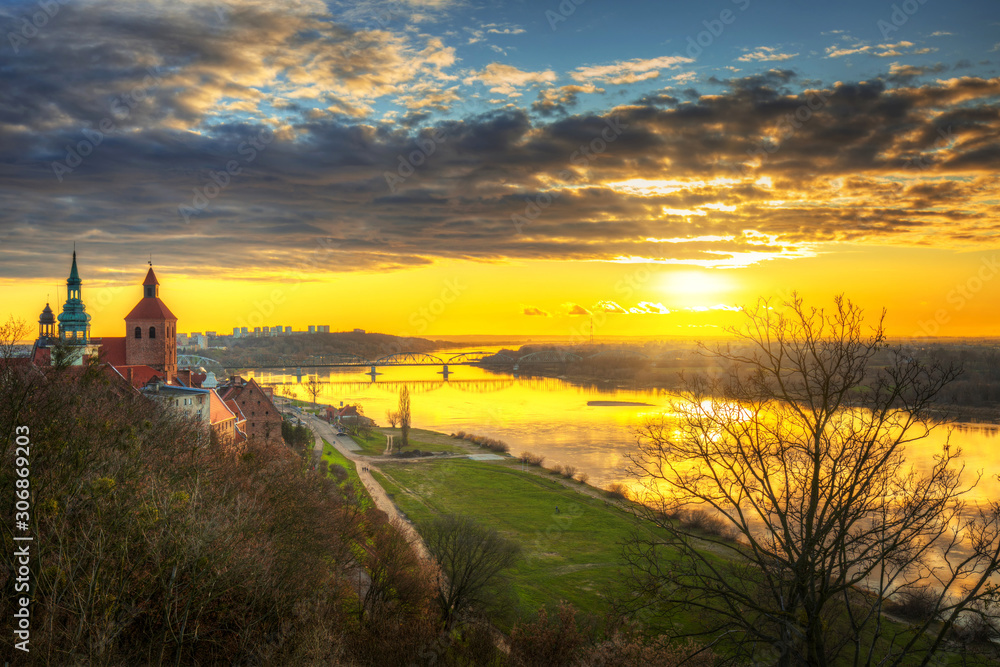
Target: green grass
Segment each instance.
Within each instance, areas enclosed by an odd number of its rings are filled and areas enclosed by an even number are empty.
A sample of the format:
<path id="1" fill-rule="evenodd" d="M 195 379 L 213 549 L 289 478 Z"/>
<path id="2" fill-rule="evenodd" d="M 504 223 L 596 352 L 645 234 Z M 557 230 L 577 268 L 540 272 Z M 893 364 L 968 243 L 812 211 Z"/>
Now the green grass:
<path id="1" fill-rule="evenodd" d="M 437 515 L 451 513 L 469 516 L 495 528 L 522 545 L 525 557 L 509 574 L 519 602 L 516 616 L 528 620 L 540 606 L 552 606 L 565 599 L 582 611 L 602 615 L 607 611 L 608 597 L 622 590 L 624 577 L 619 568 L 620 544 L 634 529 L 650 530 L 626 511 L 563 485 L 556 478 L 518 470 L 516 466 L 501 462 L 474 462 L 462 458 L 408 463 L 387 461 L 379 464 L 384 474 L 372 473 L 403 513 L 421 530 Z M 672 619 L 681 633 L 695 629 L 699 618 L 682 613 Z M 889 637 L 902 630 L 898 641 L 906 639 L 906 626 L 883 619 Z M 958 664 L 960 656 L 945 653 L 937 664 Z M 999 664 L 977 655 L 974 664 Z"/>
<path id="2" fill-rule="evenodd" d="M 419 449 L 423 451 L 455 453 L 465 453 L 479 449 L 473 446 L 465 446 L 458 440 L 437 432 L 421 429 L 411 429 L 407 450 Z M 386 434 L 378 429 L 373 429 L 367 437 L 356 435 L 351 436 L 361 448 L 361 453 L 368 456 L 382 456 L 386 446 Z M 383 429 L 394 435 L 394 445 L 398 448 L 401 440 L 399 428 L 393 429 Z M 483 452 L 489 451 L 483 448 Z"/>
<path id="3" fill-rule="evenodd" d="M 361 435 L 353 435 L 349 436 L 361 447 L 361 454 L 369 456 L 380 456 L 384 453 L 386 445 L 386 437 L 380 432 L 376 430 L 372 430 L 366 438 Z"/>
<path id="4" fill-rule="evenodd" d="M 522 545 L 525 558 L 511 571 L 510 578 L 520 602 L 520 615 L 527 618 L 541 606 L 567 600 L 582 611 L 600 614 L 606 612 L 606 597 L 618 588 L 622 578 L 619 569 L 620 543 L 636 528 L 647 530 L 634 517 L 619 508 L 566 487 L 557 481 L 502 465 L 458 459 L 409 464 L 383 463 L 380 467 L 385 474 L 376 476 L 402 511 L 421 529 L 436 515 L 452 513 L 465 515 L 491 526 Z"/>
<path id="5" fill-rule="evenodd" d="M 349 460 L 324 438 L 321 438 L 323 442 L 323 452 L 321 459 L 327 461 L 329 465 L 339 465 L 346 469 L 348 475 L 348 479 L 356 484 L 360 484 L 360 479 L 354 462 Z"/>

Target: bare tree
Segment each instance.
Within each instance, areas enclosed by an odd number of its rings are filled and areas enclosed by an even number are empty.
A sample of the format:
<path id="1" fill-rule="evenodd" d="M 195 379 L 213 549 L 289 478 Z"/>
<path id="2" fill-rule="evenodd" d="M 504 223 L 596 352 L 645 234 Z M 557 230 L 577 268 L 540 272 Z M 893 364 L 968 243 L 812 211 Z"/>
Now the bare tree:
<path id="1" fill-rule="evenodd" d="M 689 380 L 687 398 L 673 407 L 674 418 L 651 420 L 641 429 L 637 451 L 630 456 L 630 471 L 641 483 L 642 514 L 659 528 L 661 537 L 635 536 L 625 548 L 627 559 L 648 599 L 698 610 L 705 631 L 742 659 L 790 664 L 826 665 L 838 660 L 861 664 L 927 663 L 963 615 L 971 617 L 983 602 L 997 600 L 997 589 L 989 581 L 1000 569 L 1000 503 L 980 507 L 962 499 L 971 486 L 961 483 L 960 452 L 945 445 L 935 459 L 917 470 L 906 461 L 905 446 L 928 435 L 936 426 L 926 412 L 943 386 L 960 374 L 957 368 L 923 364 L 886 346 L 882 315 L 867 336 L 861 308 L 839 296 L 831 312 L 806 307 L 796 295 L 791 302 L 774 309 L 766 299 L 746 311 L 747 321 L 737 344 L 708 352 L 730 366 L 723 378 Z M 882 610 L 894 598 L 921 587 L 934 592 L 930 613 L 905 631 L 883 622 Z M 682 517 L 700 507 L 720 517 L 726 529 L 708 532 Z"/>
<path id="2" fill-rule="evenodd" d="M 402 448 L 409 445 L 408 439 L 411 423 L 409 388 L 405 386 L 400 390 L 398 411 L 397 413 L 401 430 L 401 438 Z"/>
<path id="3" fill-rule="evenodd" d="M 438 564 L 442 578 L 439 584 L 438 601 L 446 627 L 450 627 L 453 622 L 463 611 L 479 603 L 488 602 L 489 594 L 501 572 L 513 566 L 521 554 L 519 545 L 502 536 L 494 529 L 479 524 L 467 517 L 444 515 L 436 518 L 424 532 L 425 543 Z"/>
<path id="4" fill-rule="evenodd" d="M 317 404 L 317 398 L 319 393 L 321 393 L 324 384 L 319 380 L 318 375 L 312 375 L 303 385 L 303 386 L 307 393 L 311 397 L 314 408 Z"/>
<path id="5" fill-rule="evenodd" d="M 386 419 L 388 423 L 391 428 L 396 428 L 399 422 L 399 413 L 387 408 L 386 413 Z"/>

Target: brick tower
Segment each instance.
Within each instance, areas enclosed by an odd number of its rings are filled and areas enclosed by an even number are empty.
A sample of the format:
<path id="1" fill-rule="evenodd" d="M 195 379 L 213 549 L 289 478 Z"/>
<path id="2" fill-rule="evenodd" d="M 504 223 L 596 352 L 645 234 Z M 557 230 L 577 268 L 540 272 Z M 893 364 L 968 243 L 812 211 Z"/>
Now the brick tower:
<path id="1" fill-rule="evenodd" d="M 177 373 L 176 330 L 177 319 L 158 296 L 159 284 L 151 264 L 143 285 L 143 297 L 126 317 L 126 364 L 131 365 L 146 365 L 165 373 L 165 381 L 171 382 Z"/>

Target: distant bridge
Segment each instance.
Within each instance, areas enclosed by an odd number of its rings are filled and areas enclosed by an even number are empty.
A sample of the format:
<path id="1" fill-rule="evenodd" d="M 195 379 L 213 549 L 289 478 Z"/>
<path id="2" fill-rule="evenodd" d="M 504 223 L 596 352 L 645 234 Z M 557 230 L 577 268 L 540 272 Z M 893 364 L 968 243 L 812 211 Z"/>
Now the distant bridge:
<path id="1" fill-rule="evenodd" d="M 182 354 L 177 356 L 177 363 L 178 367 L 196 367 L 213 366 L 222 367 L 221 363 L 213 359 L 195 355 Z"/>
<path id="2" fill-rule="evenodd" d="M 269 359 L 260 364 L 251 364 L 245 367 L 257 370 L 285 370 L 294 371 L 297 379 L 301 381 L 304 369 L 335 368 L 355 368 L 366 367 L 370 369 L 367 374 L 374 380 L 376 376 L 381 374 L 377 368 L 384 367 L 421 366 L 441 366 L 443 378 L 447 381 L 449 374 L 449 366 L 515 366 L 516 360 L 504 354 L 481 351 L 473 351 L 452 355 L 446 360 L 436 355 L 418 352 L 395 353 L 371 360 L 352 354 L 341 354 L 313 356 L 302 361 L 281 364 Z"/>
<path id="3" fill-rule="evenodd" d="M 312 369 L 335 368 L 368 368 L 367 374 L 374 380 L 382 367 L 431 366 L 442 367 L 440 373 L 446 381 L 450 374 L 449 366 L 475 366 L 499 369 L 526 370 L 562 365 L 580 361 L 585 357 L 563 349 L 546 349 L 516 358 L 503 353 L 480 351 L 463 352 L 449 356 L 418 352 L 403 352 L 385 355 L 374 360 L 348 353 L 341 353 L 326 355 L 314 355 L 303 360 L 284 362 L 272 356 L 259 359 L 256 363 L 252 360 L 241 368 L 265 371 L 286 371 L 300 380 Z M 640 353 L 614 349 L 599 352 L 586 358 L 629 359 L 646 357 Z M 214 359 L 192 355 L 182 355 L 178 357 L 179 365 L 222 365 Z"/>

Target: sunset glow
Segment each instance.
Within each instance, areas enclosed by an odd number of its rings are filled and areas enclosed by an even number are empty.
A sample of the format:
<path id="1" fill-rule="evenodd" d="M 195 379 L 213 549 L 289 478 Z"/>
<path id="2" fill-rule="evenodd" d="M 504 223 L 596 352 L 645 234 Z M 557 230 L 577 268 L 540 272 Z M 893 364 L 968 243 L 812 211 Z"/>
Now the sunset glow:
<path id="1" fill-rule="evenodd" d="M 925 5 L 899 26 L 861 1 L 810 9 L 733 3 L 734 22 L 717 35 L 701 34 L 714 19 L 708 8 L 635 2 L 626 11 L 580 3 L 568 17 L 531 4 L 486 10 L 457 2 L 300 2 L 279 6 L 252 0 L 207 4 L 148 0 L 117 5 L 84 0 L 66 5 L 35 37 L 14 40 L 0 55 L 7 99 L 19 101 L 1 116 L 0 279 L 4 313 L 34 323 L 47 298 L 55 302 L 75 243 L 95 333 L 116 332 L 151 259 L 185 331 L 228 330 L 252 319 L 301 328 L 311 323 L 413 335 L 497 333 L 562 336 L 576 330 L 581 313 L 608 313 L 596 336 L 696 336 L 724 330 L 737 306 L 797 290 L 807 299 L 824 301 L 841 291 L 872 308 L 888 307 L 891 335 L 991 336 L 1000 331 L 996 209 L 1000 83 L 992 4 Z M 6 14 L 12 25 L 34 5 L 14 3 Z M 454 292 L 444 308 L 427 309 L 447 290 Z M 166 36 L 172 30 L 187 40 L 181 50 Z M 144 33 L 150 20 L 163 30 Z"/>

